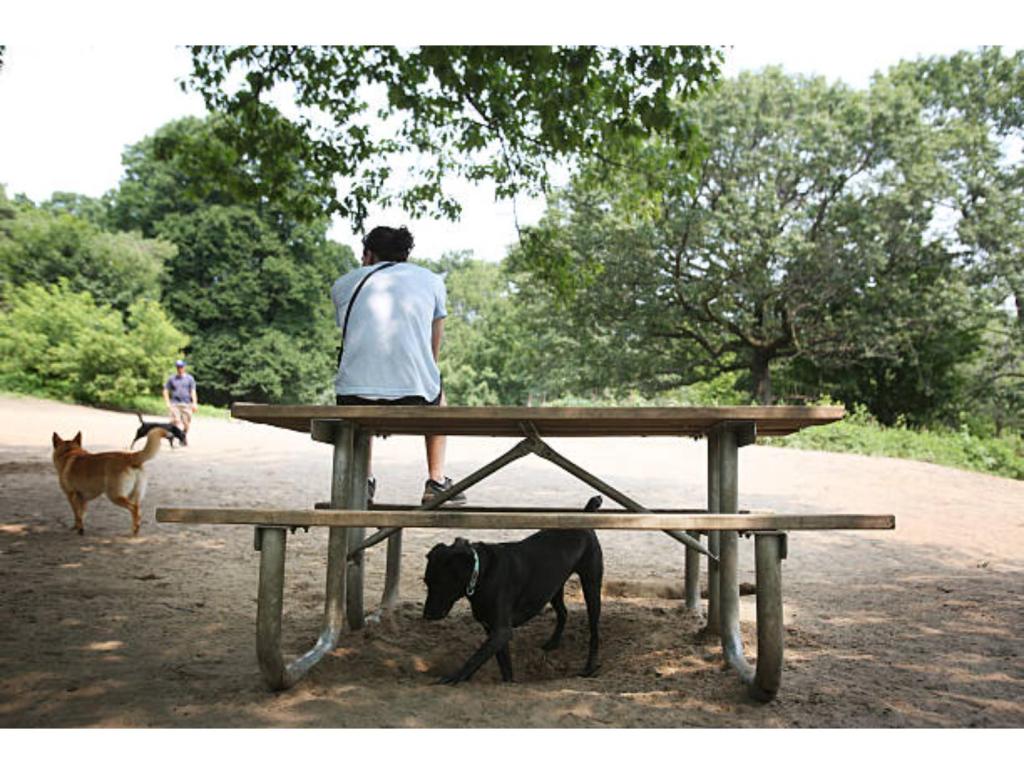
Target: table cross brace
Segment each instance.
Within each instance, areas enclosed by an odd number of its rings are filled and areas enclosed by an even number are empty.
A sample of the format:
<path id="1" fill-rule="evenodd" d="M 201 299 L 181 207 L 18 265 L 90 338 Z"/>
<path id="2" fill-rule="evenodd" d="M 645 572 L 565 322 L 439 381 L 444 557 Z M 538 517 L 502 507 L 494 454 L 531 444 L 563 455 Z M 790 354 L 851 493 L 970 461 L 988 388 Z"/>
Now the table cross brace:
<path id="1" fill-rule="evenodd" d="M 650 514 L 650 510 L 558 453 L 542 439 L 533 423 L 524 422 L 519 424 L 526 437 L 507 452 L 454 484 L 451 488 L 420 506 L 417 510 L 436 510 L 453 497 L 473 486 L 514 461 L 531 453 L 547 460 L 596 489 L 631 512 Z M 353 559 L 362 552 L 399 532 L 402 528 L 392 527 L 379 530 L 348 552 L 348 560 Z M 718 558 L 699 541 L 684 532 L 676 530 L 663 530 L 666 534 L 694 550 L 708 556 L 710 561 L 717 562 Z"/>

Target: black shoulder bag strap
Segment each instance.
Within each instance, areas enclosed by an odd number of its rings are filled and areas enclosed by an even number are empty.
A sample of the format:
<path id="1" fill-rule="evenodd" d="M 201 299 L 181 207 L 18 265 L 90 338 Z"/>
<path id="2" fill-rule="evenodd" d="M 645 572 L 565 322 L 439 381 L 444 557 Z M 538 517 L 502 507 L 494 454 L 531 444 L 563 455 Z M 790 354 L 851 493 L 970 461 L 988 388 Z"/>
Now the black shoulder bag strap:
<path id="1" fill-rule="evenodd" d="M 360 291 L 373 274 L 395 265 L 395 262 L 387 262 L 376 267 L 365 275 L 356 287 L 351 297 L 347 307 L 342 326 L 341 337 L 341 341 L 338 348 L 338 354 L 337 363 L 340 368 L 344 345 L 345 335 L 354 302 Z"/>

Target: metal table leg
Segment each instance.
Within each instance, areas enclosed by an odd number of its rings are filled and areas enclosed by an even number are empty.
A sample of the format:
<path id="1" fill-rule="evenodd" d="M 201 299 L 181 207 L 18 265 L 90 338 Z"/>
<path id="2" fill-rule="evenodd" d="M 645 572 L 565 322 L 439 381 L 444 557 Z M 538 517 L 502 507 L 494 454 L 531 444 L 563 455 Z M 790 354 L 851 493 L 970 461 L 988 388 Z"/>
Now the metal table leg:
<path id="1" fill-rule="evenodd" d="M 255 531 L 256 550 L 260 551 L 260 562 L 257 609 L 257 653 L 261 672 L 268 687 L 272 690 L 282 690 L 294 684 L 327 653 L 336 647 L 341 629 L 345 579 L 344 567 L 347 550 L 347 536 L 344 529 L 332 528 L 329 540 L 329 559 L 323 629 L 314 647 L 290 663 L 286 663 L 281 650 L 281 627 L 286 540 L 286 529 L 282 527 L 257 527 Z"/>
<path id="2" fill-rule="evenodd" d="M 709 513 L 720 513 L 720 482 L 721 478 L 719 433 L 711 432 L 707 438 L 707 509 Z M 719 596 L 719 566 L 715 563 L 708 563 L 707 575 L 708 585 L 708 600 L 707 619 L 704 631 L 707 635 L 716 636 L 720 635 Z M 720 555 L 720 534 L 716 531 L 710 531 L 708 535 L 708 548 L 714 555 Z"/>
<path id="3" fill-rule="evenodd" d="M 293 682 L 289 675 L 280 649 L 281 637 L 281 618 L 283 603 L 283 583 L 285 560 L 286 532 L 284 528 L 258 528 L 256 530 L 256 547 L 260 552 L 257 610 L 257 654 L 260 668 L 266 683 L 273 691 L 289 687 Z"/>
<path id="4" fill-rule="evenodd" d="M 752 698 L 762 701 L 769 701 L 777 694 L 780 685 L 783 662 L 783 641 L 784 635 L 781 572 L 781 560 L 787 556 L 787 536 L 783 532 L 772 533 L 756 533 L 755 538 L 757 629 L 757 652 L 756 675 L 748 690 Z"/>
<path id="5" fill-rule="evenodd" d="M 758 628 L 758 667 L 756 671 L 745 659 L 739 623 L 739 593 L 737 571 L 738 549 L 738 532 L 724 530 L 719 532 L 719 567 L 718 590 L 719 624 L 724 658 L 747 686 L 751 696 L 762 701 L 771 699 L 777 690 L 781 673 L 782 657 L 780 539 L 772 535 L 763 537 L 757 547 L 758 577 L 757 596 Z M 717 442 L 709 446 L 709 461 L 717 469 L 718 513 L 738 513 L 738 447 L 753 440 L 753 433 L 748 426 L 726 424 L 713 431 Z M 710 453 L 714 445 L 713 460 Z"/>
<path id="6" fill-rule="evenodd" d="M 738 533 L 734 531 L 719 531 L 719 572 L 718 595 L 720 635 L 724 657 L 728 665 L 734 668 L 745 683 L 751 681 L 754 670 L 745 660 L 739 624 L 739 596 L 737 570 L 738 548 Z M 720 513 L 736 513 L 738 509 L 738 451 L 737 434 L 733 428 L 726 426 L 714 431 L 717 438 L 716 460 L 718 491 L 718 508 Z"/>
<path id="7" fill-rule="evenodd" d="M 344 480 L 341 508 L 353 510 L 366 510 L 368 497 L 367 483 L 369 464 L 370 434 L 346 422 L 335 438 L 335 480 Z M 346 616 L 350 630 L 360 630 L 364 624 L 364 552 L 350 558 L 347 570 L 346 603 Z M 352 527 L 347 529 L 349 545 L 359 545 L 365 537 L 365 527 Z M 332 504 L 336 494 L 332 490 Z"/>
<path id="8" fill-rule="evenodd" d="M 383 612 L 394 608 L 398 600 L 399 588 L 401 573 L 402 543 L 402 529 L 388 537 L 386 556 L 386 570 L 384 588 L 380 607 Z"/>
<path id="9" fill-rule="evenodd" d="M 700 553 L 689 547 L 685 547 L 685 567 L 684 571 L 685 587 L 685 604 L 687 609 L 694 612 L 700 612 Z M 701 537 L 699 532 L 689 531 L 688 535 L 695 540 L 700 541 Z"/>

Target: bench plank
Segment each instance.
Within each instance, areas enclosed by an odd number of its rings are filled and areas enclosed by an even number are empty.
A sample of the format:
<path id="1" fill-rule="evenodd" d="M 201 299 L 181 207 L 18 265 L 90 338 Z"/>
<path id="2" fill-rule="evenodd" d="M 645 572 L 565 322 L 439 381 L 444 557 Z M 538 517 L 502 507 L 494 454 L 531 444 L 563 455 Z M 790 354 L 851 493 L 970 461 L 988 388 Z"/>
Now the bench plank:
<path id="1" fill-rule="evenodd" d="M 895 516 L 890 514 L 699 514 L 678 512 L 660 513 L 586 513 L 578 511 L 550 511 L 546 512 L 447 510 L 431 511 L 385 510 L 336 510 L 320 509 L 304 510 L 237 508 L 157 508 L 156 521 L 164 523 L 219 524 L 240 524 L 270 526 L 379 527 L 411 527 L 470 529 L 506 529 L 583 528 L 637 530 L 681 530 L 698 531 L 721 530 L 752 531 L 775 530 L 889 529 L 895 528 Z"/>

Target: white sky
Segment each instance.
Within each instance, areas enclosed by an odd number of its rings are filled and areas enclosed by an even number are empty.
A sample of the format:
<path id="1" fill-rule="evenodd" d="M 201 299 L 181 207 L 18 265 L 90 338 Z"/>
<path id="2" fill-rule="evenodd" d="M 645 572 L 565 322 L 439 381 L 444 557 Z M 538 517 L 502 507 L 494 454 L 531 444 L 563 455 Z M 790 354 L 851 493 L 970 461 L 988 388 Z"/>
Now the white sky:
<path id="1" fill-rule="evenodd" d="M 301 0 L 281 4 L 259 0 L 236 6 L 227 3 L 211 14 L 208 3 L 186 0 L 157 11 L 138 12 L 142 3 L 116 2 L 68 3 L 37 0 L 30 9 L 0 18 L 0 43 L 8 45 L 0 81 L 0 180 L 10 197 L 19 192 L 38 202 L 61 190 L 97 196 L 118 185 L 121 151 L 174 118 L 205 113 L 200 97 L 182 92 L 176 81 L 189 72 L 189 56 L 175 43 L 358 43 L 602 43 L 732 43 L 724 74 L 778 64 L 790 73 L 813 73 L 865 87 L 872 74 L 901 60 L 995 43 L 1019 49 L 1024 39 L 1024 14 L 993 2 L 884 3 L 870 0 L 836 10 L 822 10 L 824 2 L 719 3 L 714 11 L 664 11 L 668 4 L 639 0 L 626 6 L 571 2 L 556 4 L 524 0 L 492 6 L 463 2 L 408 4 L 391 0 L 387 17 Z M 436 257 L 447 250 L 472 250 L 477 257 L 497 261 L 516 237 L 512 202 L 495 202 L 490 186 L 453 181 L 453 189 L 465 208 L 461 222 L 413 221 L 400 212 L 376 213 L 368 225 L 406 223 L 415 233 L 419 257 Z M 522 198 L 517 203 L 520 225 L 536 222 L 544 202 Z M 479 23 L 444 26 L 437 19 L 479 18 L 482 7 L 504 8 Z M 355 248 L 359 244 L 346 223 L 337 223 L 330 236 Z"/>

